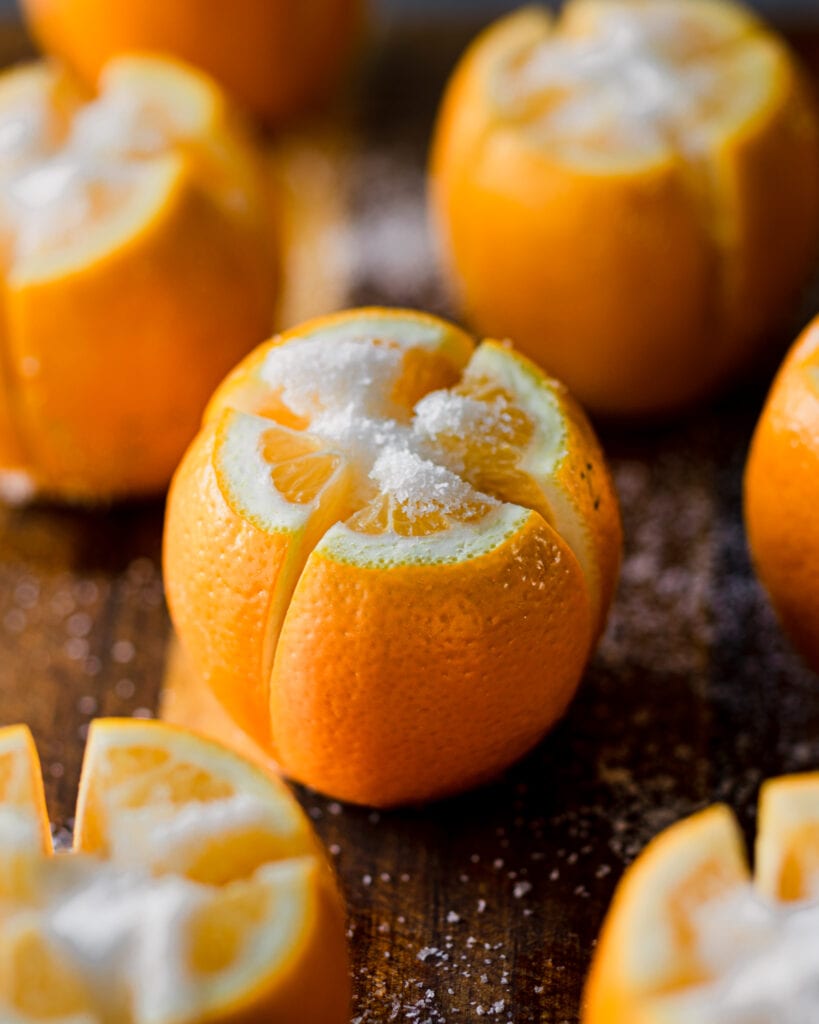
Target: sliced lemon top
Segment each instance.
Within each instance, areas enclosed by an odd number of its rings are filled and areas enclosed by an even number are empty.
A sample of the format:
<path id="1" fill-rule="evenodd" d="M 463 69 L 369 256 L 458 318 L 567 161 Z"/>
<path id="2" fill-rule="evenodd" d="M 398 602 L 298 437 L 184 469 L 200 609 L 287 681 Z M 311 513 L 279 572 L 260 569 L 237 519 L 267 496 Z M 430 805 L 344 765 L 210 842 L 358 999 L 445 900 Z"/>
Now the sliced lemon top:
<path id="1" fill-rule="evenodd" d="M 812 1024 L 819 1005 L 819 774 L 774 779 L 762 788 L 756 856 L 756 874 L 753 882 L 745 863 L 742 836 L 731 812 L 725 807 L 712 808 L 673 827 L 656 840 L 630 870 L 613 908 L 608 934 L 612 954 L 622 957 L 616 983 L 631 987 L 646 1006 L 648 1019 L 664 1024 Z"/>
<path id="2" fill-rule="evenodd" d="M 750 14 L 730 3 L 707 0 L 573 0 L 555 23 L 544 17 L 533 21 L 534 31 L 509 35 L 512 43 L 495 69 L 491 86 L 501 118 L 520 126 L 543 150 L 568 161 L 603 170 L 665 160 L 672 154 L 698 157 L 770 104 L 780 85 L 783 50 Z M 518 17 L 534 18 L 529 10 Z"/>
<path id="3" fill-rule="evenodd" d="M 362 559 L 367 546 L 380 564 L 391 545 L 394 560 L 405 561 L 413 547 L 397 540 L 425 540 L 410 560 L 446 560 L 444 550 L 477 553 L 497 544 L 534 509 L 561 531 L 567 518 L 553 515 L 555 500 L 547 494 L 547 483 L 567 453 L 566 417 L 549 386 L 556 387 L 537 368 L 502 346 L 485 344 L 473 352 L 469 339 L 442 321 L 403 311 L 352 311 L 306 327 L 270 344 L 245 373 L 229 380 L 211 405 L 210 419 L 221 417 L 216 457 L 229 501 L 262 528 L 304 531 L 322 506 L 320 535 L 326 535 L 326 548 Z"/>
<path id="4" fill-rule="evenodd" d="M 146 1024 L 195 1021 L 222 1005 L 242 1002 L 263 979 L 281 969 L 302 935 L 315 881 L 315 863 L 294 860 L 260 867 L 251 879 L 234 881 L 216 888 L 171 875 L 156 876 L 146 870 L 128 869 L 80 853 L 32 862 L 28 876 L 30 892 L 17 901 L 10 899 L 3 904 L 0 931 L 0 1007 L 6 1021 L 5 1006 L 24 1021 L 70 1017 L 78 1013 L 96 1024 Z"/>
<path id="5" fill-rule="evenodd" d="M 164 724 L 109 721 L 92 727 L 82 777 L 74 852 L 49 855 L 32 848 L 4 877 L 0 892 L 0 1016 L 5 1021 L 54 1020 L 74 1024 L 164 1024 L 227 1019 L 231 1012 L 289 983 L 290 973 L 317 921 L 319 890 L 330 883 L 307 822 L 283 784 L 226 750 Z M 4 772 L 3 742 L 7 734 L 0 731 L 0 797 L 9 802 L 12 795 Z M 0 812 L 0 848 L 5 854 L 17 835 Z M 18 773 L 26 774 L 32 763 L 30 754 L 17 744 Z"/>
<path id="6" fill-rule="evenodd" d="M 5 260 L 14 276 L 27 279 L 65 271 L 93 257 L 143 229 L 172 194 L 182 172 L 186 149 L 214 129 L 224 111 L 219 92 L 196 72 L 162 59 L 127 57 L 112 62 L 101 77 L 99 94 L 92 99 L 82 94 L 66 73 L 55 66 L 43 65 L 8 72 L 0 83 L 0 229 L 5 245 Z"/>

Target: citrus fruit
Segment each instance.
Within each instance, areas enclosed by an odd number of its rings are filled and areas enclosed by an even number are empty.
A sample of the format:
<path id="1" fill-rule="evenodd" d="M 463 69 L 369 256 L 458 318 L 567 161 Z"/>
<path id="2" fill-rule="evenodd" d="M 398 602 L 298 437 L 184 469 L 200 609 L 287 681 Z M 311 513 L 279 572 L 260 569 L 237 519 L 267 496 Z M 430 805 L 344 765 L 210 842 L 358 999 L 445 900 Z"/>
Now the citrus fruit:
<path id="1" fill-rule="evenodd" d="M 330 870 L 301 809 L 280 781 L 216 744 L 161 723 L 101 719 L 91 727 L 81 781 L 73 851 L 52 853 L 37 757 L 29 732 L 21 726 L 0 730 L 0 862 L 14 854 L 17 870 L 0 876 L 0 1019 L 15 1024 L 46 1020 L 67 1024 L 178 1024 L 208 1022 L 344 1024 L 349 1020 L 349 981 L 342 909 Z"/>
<path id="2" fill-rule="evenodd" d="M 814 670 L 819 671 L 819 463 L 819 317 L 796 342 L 779 371 L 757 425 L 748 460 L 745 479 L 745 514 L 750 546 L 755 565 L 785 629 Z"/>
<path id="3" fill-rule="evenodd" d="M 52 842 L 37 754 L 30 732 L 23 726 L 0 728 L 0 830 L 3 840 L 0 850 L 0 899 L 3 895 L 7 884 L 16 878 L 22 859 L 32 852 L 44 853 L 51 849 Z"/>
<path id="4" fill-rule="evenodd" d="M 787 311 L 810 270 L 819 234 L 819 128 L 807 85 L 785 43 L 741 6 L 718 0 L 569 0 L 557 20 L 540 7 L 527 7 L 493 25 L 472 45 L 454 73 L 440 111 L 431 158 L 431 199 L 442 250 L 463 309 L 478 331 L 507 337 L 562 380 L 585 405 L 606 415 L 658 415 L 697 399 L 728 379 L 755 355 Z"/>
<path id="5" fill-rule="evenodd" d="M 761 793 L 754 881 L 747 865 L 742 834 L 731 811 L 720 804 L 676 824 L 656 838 L 627 871 L 616 892 L 596 950 L 584 1000 L 583 1024 L 781 1024 L 785 1021 L 806 1024 L 816 1019 L 819 943 L 819 773 L 778 778 L 765 784 Z"/>
<path id="6" fill-rule="evenodd" d="M 476 348 L 466 333 L 435 317 L 409 311 L 371 308 L 338 314 L 296 327 L 257 349 L 222 383 L 171 485 L 165 533 L 165 577 L 172 618 L 192 662 L 227 710 L 291 776 L 338 798 L 377 805 L 419 801 L 463 789 L 499 772 L 535 744 L 566 708 L 605 620 L 617 575 L 621 541 L 617 503 L 603 456 L 584 415 L 562 387 L 509 347 L 488 340 Z"/>
<path id="7" fill-rule="evenodd" d="M 340 76 L 355 41 L 362 19 L 363 0 L 241 0 L 203 5 L 200 0 L 175 0 L 171 3 L 157 3 L 153 0 L 130 0 L 126 3 L 111 3 L 106 0 L 24 0 L 23 9 L 30 30 L 46 52 L 62 58 L 88 82 L 94 82 L 101 68 L 113 57 L 134 50 L 170 53 L 206 70 L 243 105 L 271 122 L 294 113 L 326 94 Z"/>
<path id="8" fill-rule="evenodd" d="M 130 56 L 111 62 L 101 75 L 98 95 L 90 96 L 60 67 L 40 62 L 0 75 L 0 272 L 3 288 L 0 346 L 0 475 L 6 491 L 39 492 L 70 499 L 96 500 L 163 489 L 196 429 L 209 393 L 233 363 L 269 333 L 273 321 L 276 271 L 268 204 L 254 148 L 239 129 L 221 91 L 202 74 L 172 61 Z"/>

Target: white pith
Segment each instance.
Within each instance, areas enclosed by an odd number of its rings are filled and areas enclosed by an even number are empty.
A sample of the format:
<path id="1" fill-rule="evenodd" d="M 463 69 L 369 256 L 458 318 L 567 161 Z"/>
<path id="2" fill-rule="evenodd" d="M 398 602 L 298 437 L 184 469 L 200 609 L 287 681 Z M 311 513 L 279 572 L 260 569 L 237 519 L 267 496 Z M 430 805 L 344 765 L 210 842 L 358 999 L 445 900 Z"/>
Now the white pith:
<path id="1" fill-rule="evenodd" d="M 446 330 L 426 316 L 403 317 L 398 328 L 394 317 L 363 313 L 354 319 L 340 320 L 334 324 L 325 324 L 300 336 L 303 341 L 317 341 L 331 346 L 343 341 L 367 341 L 374 338 L 389 339 L 404 348 L 420 348 L 445 351 L 451 354 L 454 361 L 460 362 L 458 352 L 464 351 L 453 342 Z M 265 379 L 264 369 L 261 377 Z"/>
<path id="2" fill-rule="evenodd" d="M 264 458 L 262 448 L 264 434 L 271 428 L 271 422 L 263 417 L 242 413 L 234 413 L 223 435 L 223 442 L 217 453 L 218 465 L 223 471 L 224 479 L 229 482 L 231 501 L 242 507 L 248 517 L 268 530 L 296 533 L 306 530 L 317 507 L 316 503 L 302 505 L 288 502 L 271 483 L 269 465 Z"/>
<path id="3" fill-rule="evenodd" d="M 405 353 L 415 347 L 440 352 L 447 338 L 441 328 L 386 317 L 337 323 L 271 348 L 256 375 L 292 413 L 308 422 L 304 432 L 325 450 L 343 457 L 347 493 L 338 502 L 340 521 L 325 526 L 315 547 L 342 558 L 382 564 L 391 550 L 390 562 L 454 561 L 484 553 L 499 544 L 530 515 L 530 511 L 478 492 L 463 478 L 464 466 L 455 448 L 443 446 L 440 439 L 474 425 L 489 427 L 494 416 L 499 425 L 506 414 L 501 404 L 484 403 L 448 390 L 428 393 L 411 409 L 396 408 L 389 397 L 400 376 Z M 232 423 L 216 455 L 232 504 L 253 520 L 266 523 L 268 529 L 302 531 L 315 511 L 316 502 L 293 507 L 276 491 L 261 449 L 267 420 L 244 413 L 229 413 Z M 523 389 L 535 435 L 521 466 L 546 481 L 564 451 L 565 431 L 554 397 L 523 372 L 511 370 L 497 383 Z M 347 525 L 347 517 L 371 503 L 387 499 L 409 517 L 440 515 L 448 527 L 426 536 L 402 537 L 388 529 L 385 534 L 362 532 Z M 480 347 L 464 371 L 464 379 L 504 367 L 505 357 L 485 355 Z M 470 522 L 461 522 L 459 511 L 466 506 L 480 509 Z"/>
<path id="4" fill-rule="evenodd" d="M 573 162 L 611 167 L 622 160 L 652 163 L 678 153 L 697 161 L 710 151 L 738 125 L 750 120 L 771 101 L 777 56 L 761 35 L 755 37 L 756 23 L 743 11 L 726 7 L 719 13 L 709 4 L 681 3 L 676 0 L 574 0 L 552 27 L 545 23 L 541 42 L 513 48 L 497 70 L 492 87 L 500 111 L 548 150 Z"/>
<path id="5" fill-rule="evenodd" d="M 314 549 L 316 554 L 361 566 L 386 567 L 393 565 L 424 564 L 457 564 L 489 553 L 520 532 L 533 512 L 508 503 L 500 504 L 475 524 L 455 526 L 444 532 L 424 536 L 402 537 L 391 534 L 366 534 L 352 530 L 343 523 L 336 523 L 324 536 Z"/>
<path id="6" fill-rule="evenodd" d="M 25 851 L 39 851 L 41 844 L 39 824 L 34 814 L 25 806 L 0 805 L 0 834 L 3 838 L 3 850 L 0 854 L 0 859 L 9 853 L 14 854 Z"/>
<path id="7" fill-rule="evenodd" d="M 16 857 L 20 853 L 41 851 L 43 842 L 41 828 L 35 807 L 31 803 L 33 796 L 31 789 L 32 784 L 28 758 L 28 747 L 24 733 L 16 729 L 9 729 L 0 746 L 0 762 L 4 769 L 2 776 L 4 784 L 0 796 L 0 836 L 4 837 L 0 854 L 0 865 L 6 856 Z"/>
<path id="8" fill-rule="evenodd" d="M 565 489 L 555 481 L 554 470 L 568 456 L 567 425 L 552 384 L 547 378 L 533 374 L 520 360 L 498 358 L 497 347 L 485 345 L 479 348 L 470 364 L 469 373 L 475 376 L 489 375 L 515 396 L 519 407 L 528 414 L 535 427 L 535 434 L 519 464 L 520 470 L 536 481 L 543 492 L 551 512 L 551 521 L 574 554 L 591 586 L 592 599 L 595 604 L 599 571 L 591 544 L 588 525 Z"/>
<path id="9" fill-rule="evenodd" d="M 112 839 L 105 859 L 78 853 L 59 853 L 49 858 L 32 849 L 21 864 L 27 882 L 14 891 L 0 889 L 0 979 L 18 945 L 34 935 L 88 995 L 82 1013 L 48 1018 L 58 1024 L 179 1024 L 200 1020 L 222 1007 L 245 1000 L 252 991 L 297 956 L 313 920 L 313 891 L 319 866 L 312 852 L 312 839 L 297 807 L 285 791 L 237 758 L 175 736 L 180 751 L 170 763 L 173 769 L 200 768 L 237 790 L 231 795 L 179 804 L 162 798 L 161 787 L 151 793 L 150 807 L 124 807 L 127 785 L 119 787 L 118 801 L 111 792 L 106 825 Z M 212 886 L 184 877 L 207 840 L 241 835 L 250 828 L 286 838 L 294 850 L 282 858 L 260 863 L 249 876 Z M 259 913 L 243 930 L 235 959 L 219 969 L 205 973 L 196 970 L 190 953 L 198 919 L 211 914 L 218 920 L 221 902 L 239 894 L 248 896 Z M 91 738 L 91 776 L 103 772 L 94 782 L 105 793 L 104 768 L 106 751 L 122 746 L 103 729 Z M 0 991 L 0 1020 L 30 1024 L 35 1018 L 10 1005 L 7 992 Z M 15 834 L 6 830 L 6 807 L 0 807 L 0 862 Z M 151 744 L 156 733 L 133 732 L 133 745 Z M 133 828 L 119 831 L 131 815 Z"/>

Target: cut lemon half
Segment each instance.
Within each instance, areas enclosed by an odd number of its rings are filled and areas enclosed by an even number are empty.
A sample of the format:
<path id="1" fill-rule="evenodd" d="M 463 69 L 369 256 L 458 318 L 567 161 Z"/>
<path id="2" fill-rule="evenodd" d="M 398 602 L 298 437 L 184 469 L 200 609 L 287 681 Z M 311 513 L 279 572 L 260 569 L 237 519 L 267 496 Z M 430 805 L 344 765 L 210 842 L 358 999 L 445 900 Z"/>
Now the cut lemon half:
<path id="1" fill-rule="evenodd" d="M 770 780 L 762 789 L 756 850 L 756 878 L 752 881 L 738 824 L 726 806 L 716 806 L 675 825 L 653 841 L 626 874 L 617 891 L 596 951 L 585 999 L 583 1024 L 780 1024 L 783 1020 L 808 1023 L 816 1018 L 819 937 L 819 773 Z"/>
<path id="2" fill-rule="evenodd" d="M 586 406 L 609 415 L 658 414 L 701 397 L 744 368 L 788 315 L 814 264 L 819 218 L 819 127 L 810 89 L 786 43 L 742 5 L 724 0 L 569 0 L 554 17 L 545 6 L 531 5 L 498 21 L 479 36 L 458 65 L 444 97 L 434 139 L 430 177 L 433 213 L 455 291 L 470 321 L 483 333 L 513 337 L 520 348 L 565 382 Z"/>
<path id="3" fill-rule="evenodd" d="M 438 318 L 408 311 L 377 309 L 353 310 L 295 328 L 258 349 L 226 379 L 209 406 L 204 427 L 177 472 L 169 500 L 165 545 L 167 591 L 174 622 L 191 659 L 230 714 L 294 777 L 341 798 L 380 805 L 420 800 L 462 788 L 500 771 L 532 746 L 563 712 L 606 617 L 617 574 L 621 540 L 617 502 L 599 446 L 582 413 L 560 386 L 507 346 L 487 341 L 476 349 L 469 336 Z"/>
<path id="4" fill-rule="evenodd" d="M 36 841 L 23 851 L 8 813 L 25 814 L 47 835 L 42 785 L 37 757 L 26 729 L 0 730 L 0 858 L 15 849 L 18 872 L 4 875 L 0 892 L 0 1018 L 18 1024 L 47 1020 L 67 1024 L 183 1024 L 187 1022 L 348 1022 L 349 984 L 342 909 L 333 879 L 308 823 L 294 799 L 277 779 L 215 744 L 164 724 L 100 719 L 91 728 L 81 782 L 73 852 L 55 854 Z M 24 782 L 9 787 L 3 780 L 11 776 Z"/>
<path id="5" fill-rule="evenodd" d="M 228 368 L 271 330 L 276 290 L 275 254 L 262 173 L 255 150 L 238 126 L 223 93 L 205 76 L 171 60 L 133 55 L 109 63 L 100 77 L 97 95 L 90 95 L 57 64 L 35 64 L 0 75 L 0 275 L 3 285 L 0 349 L 0 483 L 28 480 L 28 489 L 85 501 L 163 488 L 196 429 L 209 394 Z"/>

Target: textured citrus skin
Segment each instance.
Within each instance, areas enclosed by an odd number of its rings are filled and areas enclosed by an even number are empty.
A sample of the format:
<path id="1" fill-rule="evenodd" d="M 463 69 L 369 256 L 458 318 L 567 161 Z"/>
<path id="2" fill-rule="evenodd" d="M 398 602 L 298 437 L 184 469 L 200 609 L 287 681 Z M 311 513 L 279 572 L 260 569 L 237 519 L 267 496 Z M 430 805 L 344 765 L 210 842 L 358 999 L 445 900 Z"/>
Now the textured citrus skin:
<path id="1" fill-rule="evenodd" d="M 551 395 L 558 408 L 563 431 L 562 456 L 552 470 L 551 480 L 543 482 L 547 498 L 553 506 L 547 519 L 560 533 L 562 525 L 556 505 L 564 505 L 580 525 L 583 551 L 574 550 L 587 577 L 592 616 L 596 638 L 602 634 L 618 580 L 622 542 L 622 530 L 616 494 L 612 486 L 604 454 L 588 418 L 580 405 L 562 382 L 545 376 L 526 357 L 496 342 L 488 341 L 483 344 L 484 349 L 503 349 L 504 357 L 534 371 L 541 387 Z"/>
<path id="2" fill-rule="evenodd" d="M 211 1008 L 204 1019 L 215 1024 L 268 1024 L 273 1021 L 289 1024 L 348 1024 L 350 1009 L 350 985 L 343 908 L 332 872 L 308 821 L 281 780 L 213 742 L 164 723 L 101 719 L 92 724 L 81 775 L 73 850 L 106 860 L 112 856 L 105 809 L 117 804 L 117 789 L 139 784 L 163 758 L 171 762 L 170 781 L 181 787 L 176 795 L 177 810 L 203 797 L 183 792 L 193 765 L 202 770 L 207 785 L 228 786 L 230 792 L 248 794 L 278 809 L 284 843 L 280 855 L 294 862 L 292 881 L 299 904 L 300 921 L 289 952 L 233 1002 Z M 39 763 L 29 731 L 21 726 L 0 730 L 0 756 L 13 745 L 35 779 L 31 795 L 33 808 L 40 815 L 47 841 L 42 852 L 53 853 Z M 111 752 L 132 764 L 113 779 L 106 758 Z M 173 775 L 173 762 L 179 773 Z"/>
<path id="3" fill-rule="evenodd" d="M 598 940 L 583 1000 L 582 1024 L 696 1024 L 697 1012 L 675 1010 L 663 997 L 715 979 L 713 967 L 701 959 L 692 938 L 692 923 L 705 900 L 723 897 L 752 881 L 742 832 L 731 810 L 723 805 L 715 805 L 673 825 L 654 839 L 626 871 L 618 886 Z M 767 780 L 761 788 L 756 842 L 754 888 L 763 900 L 774 903 L 815 897 L 815 881 L 819 863 L 819 773 L 808 773 Z M 766 1003 L 764 1019 L 769 1019 L 770 1007 Z"/>
<path id="4" fill-rule="evenodd" d="M 441 797 L 487 780 L 528 751 L 564 711 L 577 685 L 589 648 L 589 604 L 580 569 L 568 548 L 536 513 L 531 513 L 524 528 L 488 555 L 450 565 L 391 565 L 387 567 L 354 566 L 319 548 L 312 553 L 293 596 L 278 643 L 270 690 L 270 712 L 277 758 L 289 775 L 352 802 L 390 805 Z M 547 597 L 535 572 L 538 564 L 549 566 Z"/>
<path id="5" fill-rule="evenodd" d="M 159 491 L 166 485 L 181 454 L 195 432 L 208 396 L 228 368 L 270 330 L 274 315 L 277 270 L 267 205 L 253 149 L 231 123 L 222 94 L 205 78 L 174 63 L 139 61 L 138 77 L 162 76 L 164 101 L 173 107 L 175 79 L 183 89 L 193 83 L 206 96 L 200 137 L 173 152 L 166 160 L 161 193 L 128 238 L 117 237 L 70 267 L 11 266 L 6 273 L 0 330 L 0 405 L 0 468 L 28 473 L 38 491 L 70 500 L 94 501 Z"/>
<path id="6" fill-rule="evenodd" d="M 819 320 L 815 321 L 794 344 L 775 380 L 757 426 L 747 464 L 745 482 L 745 513 L 750 547 L 757 572 L 787 633 L 813 669 L 819 671 L 819 476 Z"/>
<path id="7" fill-rule="evenodd" d="M 218 699 L 230 709 L 237 722 L 264 748 L 271 743 L 270 719 L 267 713 L 269 660 L 266 656 L 268 635 L 274 628 L 273 596 L 281 586 L 288 590 L 296 582 L 288 575 L 288 557 L 298 545 L 298 538 L 286 530 L 269 531 L 245 517 L 227 498 L 216 465 L 217 425 L 205 428 L 191 445 L 173 480 L 168 501 L 171 511 L 166 520 L 165 547 L 175 561 L 167 582 L 168 598 L 177 620 L 183 623 L 188 645 L 198 653 L 197 666 Z"/>
<path id="8" fill-rule="evenodd" d="M 764 50 L 773 82 L 764 106 L 744 123 L 732 125 L 709 152 L 703 167 L 689 164 L 675 151 L 654 160 L 583 169 L 551 152 L 499 110 L 492 95 L 494 75 L 511 56 L 552 35 L 552 21 L 544 11 L 532 6 L 493 25 L 472 44 L 451 79 L 440 111 L 431 157 L 430 194 L 435 222 L 452 281 L 467 317 L 482 334 L 513 337 L 522 350 L 567 384 L 584 405 L 606 415 L 656 415 L 690 403 L 726 381 L 750 360 L 783 317 L 810 270 L 819 226 L 819 136 L 814 108 L 801 74 L 783 43 L 737 6 L 705 3 L 696 5 L 706 21 L 734 22 L 734 32 L 752 36 Z"/>
<path id="9" fill-rule="evenodd" d="M 529 750 L 566 710 L 607 612 L 618 572 L 621 538 L 617 504 L 603 455 L 582 413 L 560 387 L 523 359 L 524 366 L 556 400 L 553 428 L 566 450 L 555 462 L 552 484 L 581 526 L 590 566 L 585 572 L 557 521 L 549 523 L 537 512 L 505 505 L 506 525 L 475 549 L 436 549 L 423 538 L 369 538 L 340 524 L 351 512 L 343 496 L 308 517 L 304 530 L 247 514 L 236 489 L 218 468 L 233 424 L 265 409 L 266 392 L 259 372 L 270 349 L 321 329 L 371 317 L 425 323 L 447 328 L 447 358 L 461 369 L 469 357 L 470 339 L 441 321 L 407 311 L 373 310 L 346 312 L 293 329 L 254 352 L 225 380 L 207 410 L 205 426 L 178 469 L 170 492 L 164 550 L 166 588 L 173 621 L 189 658 L 231 716 L 293 777 L 336 797 L 382 807 L 431 799 L 466 788 L 496 774 Z M 519 357 L 499 345 L 497 358 L 508 366 Z"/>
<path id="10" fill-rule="evenodd" d="M 168 4 L 145 0 L 111 3 L 106 0 L 26 0 L 23 6 L 29 27 L 45 51 L 65 59 L 87 82 L 94 83 L 101 68 L 112 56 L 135 50 L 167 52 L 197 65 L 214 76 L 241 104 L 271 122 L 295 113 L 325 94 L 337 80 L 356 37 L 362 15 L 362 0 L 299 0 L 232 0 L 227 4 L 218 0 L 176 0 Z"/>
<path id="11" fill-rule="evenodd" d="M 561 406 L 564 412 L 567 431 L 566 455 L 555 475 L 559 484 L 569 495 L 583 522 L 587 524 L 588 542 L 594 567 L 590 573 L 590 593 L 596 637 L 602 635 L 614 596 L 619 574 L 623 537 L 616 494 L 611 485 L 604 454 L 588 419 L 579 404 L 562 384 L 556 384 L 561 393 Z"/>

